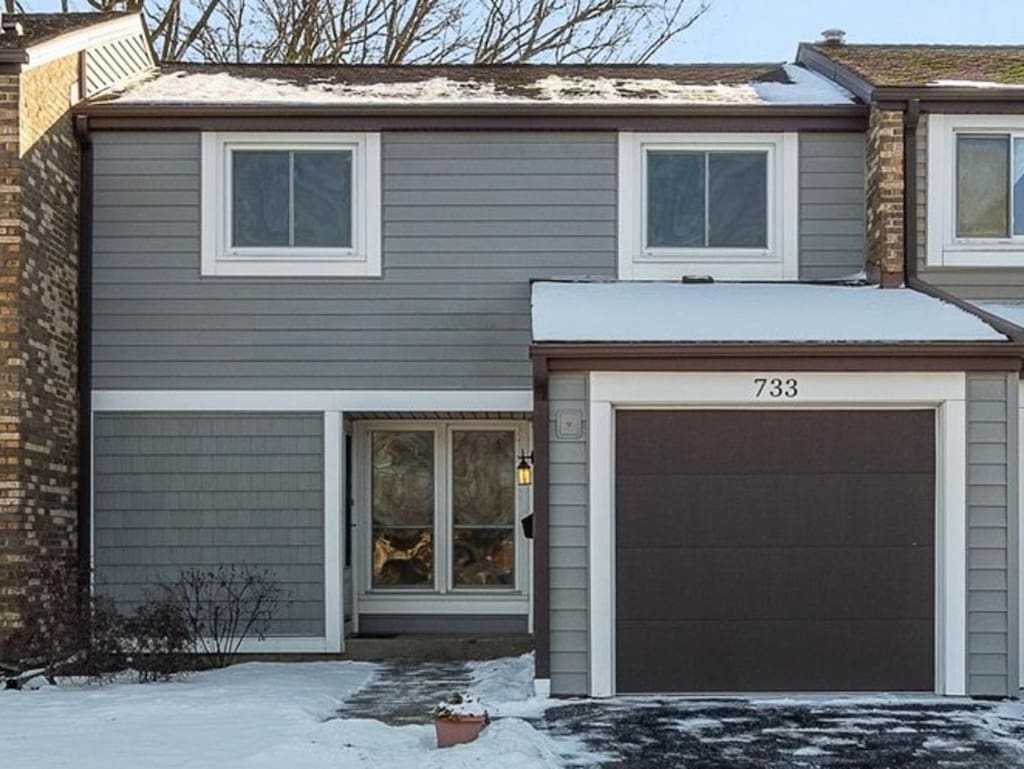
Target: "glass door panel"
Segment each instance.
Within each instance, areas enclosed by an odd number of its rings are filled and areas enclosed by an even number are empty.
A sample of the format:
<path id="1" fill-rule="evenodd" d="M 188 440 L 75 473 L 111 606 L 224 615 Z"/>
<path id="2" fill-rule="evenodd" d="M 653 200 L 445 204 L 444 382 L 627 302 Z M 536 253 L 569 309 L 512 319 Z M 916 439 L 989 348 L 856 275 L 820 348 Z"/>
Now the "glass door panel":
<path id="1" fill-rule="evenodd" d="M 374 431 L 371 435 L 371 496 L 372 584 L 373 588 L 432 588 L 434 584 L 435 459 L 434 454 L 434 431 Z"/>
<path id="2" fill-rule="evenodd" d="M 515 458 L 516 436 L 513 430 L 453 430 L 451 434 L 452 542 L 452 585 L 457 588 L 513 588 L 515 581 Z"/>

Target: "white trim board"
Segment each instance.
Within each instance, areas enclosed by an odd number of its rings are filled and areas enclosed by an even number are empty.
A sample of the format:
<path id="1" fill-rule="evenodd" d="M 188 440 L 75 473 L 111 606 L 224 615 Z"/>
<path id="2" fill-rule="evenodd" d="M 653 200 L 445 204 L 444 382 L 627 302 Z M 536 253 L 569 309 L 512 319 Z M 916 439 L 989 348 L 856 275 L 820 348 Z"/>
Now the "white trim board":
<path id="1" fill-rule="evenodd" d="M 140 13 L 117 18 L 68 32 L 30 47 L 25 51 L 27 62 L 22 69 L 27 70 L 84 50 L 129 37 L 145 35 Z"/>
<path id="2" fill-rule="evenodd" d="M 798 380 L 798 395 L 783 401 L 757 394 L 756 373 L 671 373 L 593 372 L 589 379 L 589 559 L 590 579 L 589 612 L 591 696 L 604 697 L 615 695 L 615 494 L 614 417 L 616 408 L 773 408 L 792 409 L 867 408 L 934 408 L 936 412 L 936 527 L 936 693 L 951 695 L 966 695 L 966 376 L 961 373 L 773 373 L 766 376 Z"/>
<path id="3" fill-rule="evenodd" d="M 92 392 L 92 410 L 97 411 L 392 411 L 412 412 L 451 411 L 478 412 L 530 412 L 533 408 L 532 390 L 428 390 L 416 391 L 372 390 L 366 391 L 294 390 L 96 390 Z"/>

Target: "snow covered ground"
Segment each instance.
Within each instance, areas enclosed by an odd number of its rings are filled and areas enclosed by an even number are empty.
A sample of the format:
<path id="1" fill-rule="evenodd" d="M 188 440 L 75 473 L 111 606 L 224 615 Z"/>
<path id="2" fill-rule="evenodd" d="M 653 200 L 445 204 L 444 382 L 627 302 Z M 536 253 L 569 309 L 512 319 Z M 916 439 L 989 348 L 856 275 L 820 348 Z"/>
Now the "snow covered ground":
<path id="1" fill-rule="evenodd" d="M 6 769 L 55 769 L 59 767 L 122 769 L 200 768 L 345 769 L 437 769 L 487 766 L 496 769 L 552 769 L 563 765 L 563 754 L 572 741 L 557 743 L 519 718 L 500 718 L 473 744 L 438 751 L 432 725 L 392 727 L 372 720 L 338 718 L 336 713 L 347 697 L 372 679 L 376 665 L 357 662 L 319 662 L 315 663 L 247 663 L 223 670 L 200 673 L 178 682 L 150 684 L 122 682 L 105 685 L 69 684 L 24 692 L 0 691 L 0 765 Z M 527 699 L 532 695 L 532 658 L 524 657 L 474 665 L 472 691 L 495 712 L 520 709 L 522 714 L 543 712 L 544 704 Z"/>

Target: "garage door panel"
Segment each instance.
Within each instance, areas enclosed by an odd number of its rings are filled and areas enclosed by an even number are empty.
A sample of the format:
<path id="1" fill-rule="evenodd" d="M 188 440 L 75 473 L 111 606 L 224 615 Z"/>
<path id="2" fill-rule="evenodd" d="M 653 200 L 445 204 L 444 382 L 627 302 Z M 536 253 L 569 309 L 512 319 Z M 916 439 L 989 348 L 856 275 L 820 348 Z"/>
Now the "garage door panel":
<path id="1" fill-rule="evenodd" d="M 849 545 L 933 544 L 935 524 L 933 475 L 924 473 L 911 475 L 850 473 L 822 475 L 735 475 L 662 475 L 654 483 L 649 476 L 617 476 L 617 508 L 629 513 L 619 528 L 618 544 L 623 547 L 664 546 Z M 901 511 L 899 515 L 892 515 L 893 508 Z M 826 518 L 828 526 L 817 525 Z"/>
<path id="2" fill-rule="evenodd" d="M 933 663 L 934 628 L 929 620 L 859 620 L 808 623 L 774 622 L 623 622 L 618 627 L 618 690 L 623 693 L 655 692 L 772 691 L 926 691 L 934 688 Z"/>
<path id="3" fill-rule="evenodd" d="M 617 617 L 622 620 L 721 620 L 726 619 L 797 620 L 921 618 L 930 621 L 934 613 L 934 594 L 930 575 L 935 556 L 931 547 L 896 547 L 848 548 L 700 548 L 694 549 L 656 548 L 619 549 L 617 559 Z"/>
<path id="4" fill-rule="evenodd" d="M 782 410 L 640 411 L 617 411 L 617 470 L 624 474 L 709 473 L 750 468 L 764 473 L 797 472 L 806 467 L 815 472 L 845 472 L 852 466 L 866 473 L 932 473 L 934 466 L 934 415 L 932 411 L 794 411 Z"/>
<path id="5" fill-rule="evenodd" d="M 934 411 L 624 411 L 616 413 L 616 489 L 615 493 L 617 686 L 619 691 L 932 690 L 934 686 L 935 436 Z"/>

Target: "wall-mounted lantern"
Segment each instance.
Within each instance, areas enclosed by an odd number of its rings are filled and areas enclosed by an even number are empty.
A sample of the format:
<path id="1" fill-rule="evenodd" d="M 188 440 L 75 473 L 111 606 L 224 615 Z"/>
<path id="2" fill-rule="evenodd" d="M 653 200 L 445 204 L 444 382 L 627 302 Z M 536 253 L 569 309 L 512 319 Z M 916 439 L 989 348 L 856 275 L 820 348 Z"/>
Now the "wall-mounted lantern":
<path id="1" fill-rule="evenodd" d="M 528 456 L 525 452 L 521 452 L 518 465 L 516 469 L 517 473 L 517 481 L 520 486 L 528 486 L 532 484 L 533 478 L 533 469 L 534 455 L 532 451 Z"/>

